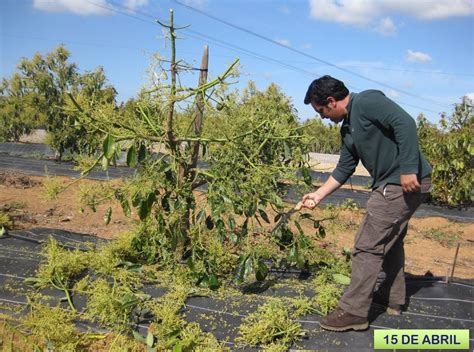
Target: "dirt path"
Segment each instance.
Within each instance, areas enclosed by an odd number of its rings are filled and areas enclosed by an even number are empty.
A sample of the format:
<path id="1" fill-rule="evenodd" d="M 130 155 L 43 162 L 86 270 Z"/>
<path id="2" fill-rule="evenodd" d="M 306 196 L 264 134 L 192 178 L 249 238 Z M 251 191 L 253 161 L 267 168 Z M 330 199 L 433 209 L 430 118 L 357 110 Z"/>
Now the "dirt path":
<path id="1" fill-rule="evenodd" d="M 13 221 L 13 228 L 24 229 L 39 227 L 57 228 L 75 232 L 91 234 L 105 238 L 114 238 L 117 234 L 128 231 L 135 220 L 125 217 L 119 205 L 114 202 L 98 206 L 96 213 L 85 207 L 81 210 L 80 202 L 81 190 L 87 187 L 100 187 L 100 181 L 85 180 L 71 187 L 56 199 L 48 199 L 46 189 L 58 183 L 65 185 L 72 180 L 64 177 L 52 178 L 22 175 L 15 173 L 0 173 L 0 213 L 7 214 Z M 457 243 L 461 244 L 454 276 L 461 278 L 474 278 L 474 223 L 459 223 L 438 217 L 411 220 L 405 246 L 406 252 L 406 272 L 421 275 L 429 271 L 436 276 L 445 276 L 452 264 Z M 314 210 L 314 217 L 323 218 L 330 214 L 336 216 L 335 221 L 327 223 L 327 236 L 324 245 L 339 253 L 343 247 L 350 248 L 359 224 L 365 211 L 349 204 L 343 207 L 320 209 Z M 104 213 L 108 206 L 112 206 L 113 216 L 110 225 L 104 225 Z M 312 226 L 303 223 L 304 232 L 310 234 L 315 231 Z"/>

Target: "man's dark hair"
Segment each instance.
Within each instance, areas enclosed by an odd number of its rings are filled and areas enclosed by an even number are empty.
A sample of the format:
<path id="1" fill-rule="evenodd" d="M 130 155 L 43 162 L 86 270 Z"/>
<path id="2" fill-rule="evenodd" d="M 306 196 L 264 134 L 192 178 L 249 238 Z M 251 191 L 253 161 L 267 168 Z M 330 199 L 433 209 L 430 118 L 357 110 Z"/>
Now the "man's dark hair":
<path id="1" fill-rule="evenodd" d="M 337 101 L 344 99 L 349 93 L 349 91 L 346 87 L 343 82 L 328 75 L 325 75 L 313 81 L 308 88 L 304 101 L 305 104 L 309 104 L 313 102 L 319 105 L 325 106 L 328 104 L 327 99 L 329 97 L 333 97 Z"/>

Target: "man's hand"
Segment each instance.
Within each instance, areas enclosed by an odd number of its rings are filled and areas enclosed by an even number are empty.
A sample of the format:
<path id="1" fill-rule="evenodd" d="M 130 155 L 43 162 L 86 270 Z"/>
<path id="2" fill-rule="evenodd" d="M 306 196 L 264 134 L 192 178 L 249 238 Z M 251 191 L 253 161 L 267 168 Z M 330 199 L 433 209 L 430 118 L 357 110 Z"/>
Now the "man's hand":
<path id="1" fill-rule="evenodd" d="M 421 191 L 420 190 L 420 185 L 418 181 L 417 176 L 416 174 L 411 174 L 407 175 L 401 175 L 400 178 L 402 189 L 404 193 L 408 193 Z"/>
<path id="2" fill-rule="evenodd" d="M 309 193 L 303 196 L 301 202 L 304 207 L 311 209 L 319 205 L 320 202 L 341 186 L 341 184 L 331 176 L 329 176 L 328 180 L 319 188 L 315 192 Z"/>
<path id="3" fill-rule="evenodd" d="M 312 209 L 319 205 L 319 204 L 323 198 L 316 192 L 318 191 L 311 193 L 309 193 L 303 196 L 301 202 L 304 205 L 302 206 L 310 209 Z"/>

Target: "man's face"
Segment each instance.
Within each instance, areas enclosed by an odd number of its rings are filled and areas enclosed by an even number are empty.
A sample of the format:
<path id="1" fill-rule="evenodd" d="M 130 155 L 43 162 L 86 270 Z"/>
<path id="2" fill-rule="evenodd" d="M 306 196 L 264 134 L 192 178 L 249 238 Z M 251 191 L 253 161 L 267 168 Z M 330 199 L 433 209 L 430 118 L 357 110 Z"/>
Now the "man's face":
<path id="1" fill-rule="evenodd" d="M 328 104 L 324 105 L 320 105 L 315 103 L 316 102 L 311 102 L 313 109 L 320 115 L 322 119 L 329 119 L 336 124 L 342 121 L 346 115 L 346 111 L 340 106 L 338 106 L 338 102 L 332 97 L 328 97 Z"/>

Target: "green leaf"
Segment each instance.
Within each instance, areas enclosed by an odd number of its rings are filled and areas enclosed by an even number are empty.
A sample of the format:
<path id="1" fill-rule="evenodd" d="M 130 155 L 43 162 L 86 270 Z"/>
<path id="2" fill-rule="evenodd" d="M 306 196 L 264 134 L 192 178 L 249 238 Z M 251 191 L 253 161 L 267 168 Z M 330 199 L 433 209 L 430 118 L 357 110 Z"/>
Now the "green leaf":
<path id="1" fill-rule="evenodd" d="M 163 196 L 161 201 L 161 205 L 166 212 L 169 212 L 170 210 L 170 200 L 171 192 L 166 192 Z"/>
<path id="2" fill-rule="evenodd" d="M 335 273 L 336 274 L 332 274 L 333 280 L 337 283 L 344 285 L 349 285 L 350 283 L 350 277 L 341 274 Z"/>
<path id="3" fill-rule="evenodd" d="M 290 149 L 286 141 L 283 142 L 284 148 L 285 160 L 291 160 L 291 158 L 292 154 Z"/>
<path id="4" fill-rule="evenodd" d="M 299 254 L 299 253 L 298 249 L 295 243 L 290 249 L 290 250 L 287 257 L 288 262 L 293 263 L 297 262 Z"/>
<path id="5" fill-rule="evenodd" d="M 298 244 L 301 249 L 306 249 L 311 247 L 311 244 L 308 238 L 303 234 L 301 234 L 300 239 Z"/>
<path id="6" fill-rule="evenodd" d="M 212 274 L 208 277 L 208 287 L 213 290 L 218 289 L 220 285 L 218 279 L 216 275 Z"/>
<path id="7" fill-rule="evenodd" d="M 24 283 L 35 286 L 36 285 L 40 284 L 41 281 L 42 280 L 36 277 L 27 277 L 29 278 L 24 279 Z"/>
<path id="8" fill-rule="evenodd" d="M 304 232 L 299 222 L 295 220 L 294 223 L 298 230 L 301 236 L 304 236 Z"/>
<path id="9" fill-rule="evenodd" d="M 234 231 L 236 227 L 236 223 L 234 218 L 233 217 L 229 217 L 228 221 L 229 225 L 229 228 L 233 231 Z"/>
<path id="10" fill-rule="evenodd" d="M 302 219 L 313 219 L 313 216 L 309 213 L 302 213 L 304 214 L 300 214 L 299 218 Z"/>
<path id="11" fill-rule="evenodd" d="M 230 240 L 234 243 L 238 243 L 239 241 L 239 237 L 235 232 L 231 232 L 229 236 Z"/>
<path id="12" fill-rule="evenodd" d="M 135 208 L 139 206 L 141 204 L 142 200 L 141 194 L 139 191 L 132 196 L 132 204 Z"/>
<path id="13" fill-rule="evenodd" d="M 104 140 L 103 145 L 103 152 L 105 157 L 109 160 L 111 159 L 115 152 L 116 146 L 115 140 L 113 136 L 109 134 L 108 134 Z"/>
<path id="14" fill-rule="evenodd" d="M 190 256 L 187 260 L 187 264 L 189 268 L 191 271 L 195 271 L 195 264 L 192 256 Z"/>
<path id="15" fill-rule="evenodd" d="M 138 162 L 142 162 L 146 157 L 147 153 L 147 150 L 144 144 L 140 144 L 140 146 L 138 152 Z"/>
<path id="16" fill-rule="evenodd" d="M 121 302 L 122 308 L 126 308 L 134 306 L 139 303 L 139 299 L 134 295 L 131 293 L 127 293 L 121 298 Z"/>
<path id="17" fill-rule="evenodd" d="M 219 219 L 216 220 L 215 223 L 216 228 L 220 231 L 223 231 L 225 228 L 225 224 L 223 220 L 219 218 Z"/>
<path id="18" fill-rule="evenodd" d="M 104 215 L 103 221 L 104 219 L 104 224 L 107 225 L 110 223 L 112 214 L 112 208 L 110 207 L 108 207 Z"/>
<path id="19" fill-rule="evenodd" d="M 108 169 L 109 161 L 104 155 L 102 158 L 101 164 L 102 168 L 104 171 Z"/>
<path id="20" fill-rule="evenodd" d="M 255 215 L 256 209 L 256 202 L 254 201 L 252 201 L 244 212 L 244 213 L 247 217 L 251 217 Z"/>
<path id="21" fill-rule="evenodd" d="M 248 232 L 248 217 L 244 222 L 241 227 L 240 234 L 243 236 L 247 234 Z"/>
<path id="22" fill-rule="evenodd" d="M 131 211 L 130 206 L 128 201 L 129 200 L 123 199 L 120 203 L 122 207 L 123 212 L 126 217 L 130 217 L 131 215 Z"/>
<path id="23" fill-rule="evenodd" d="M 206 218 L 206 213 L 204 208 L 200 210 L 197 216 L 196 220 L 198 223 L 202 223 Z"/>
<path id="24" fill-rule="evenodd" d="M 127 159 L 126 157 L 127 165 L 131 168 L 132 168 L 136 166 L 137 160 L 137 153 L 135 145 L 132 145 L 129 149 L 127 153 Z"/>
<path id="25" fill-rule="evenodd" d="M 256 279 L 259 281 L 264 281 L 268 274 L 269 269 L 268 268 L 266 264 L 261 260 L 259 260 L 256 272 Z"/>
<path id="26" fill-rule="evenodd" d="M 141 199 L 141 200 L 138 211 L 139 216 L 141 220 L 144 220 L 149 214 L 156 199 L 156 195 L 153 191 L 148 194 L 148 195 L 146 199 Z"/>
<path id="27" fill-rule="evenodd" d="M 261 217 L 265 222 L 270 223 L 270 222 L 269 218 L 267 214 L 264 210 L 260 209 L 259 208 L 259 213 Z"/>
<path id="28" fill-rule="evenodd" d="M 311 186 L 312 184 L 312 178 L 310 173 L 309 168 L 305 167 L 302 167 L 301 169 L 303 180 L 308 186 Z"/>
<path id="29" fill-rule="evenodd" d="M 182 352 L 182 346 L 180 342 L 179 342 L 175 344 L 173 348 L 173 352 Z"/>
<path id="30" fill-rule="evenodd" d="M 150 332 L 149 331 L 147 335 L 146 342 L 147 346 L 152 347 L 153 347 L 154 341 L 155 339 L 152 333 Z"/>
<path id="31" fill-rule="evenodd" d="M 246 259 L 244 267 L 244 272 L 243 277 L 244 279 L 248 277 L 253 271 L 254 269 L 253 265 L 253 261 L 251 257 L 250 256 Z"/>
<path id="32" fill-rule="evenodd" d="M 231 204 L 233 203 L 231 199 L 224 195 L 221 195 L 222 199 L 223 199 L 224 203 Z"/>
<path id="33" fill-rule="evenodd" d="M 135 339 L 137 341 L 142 343 L 146 343 L 146 338 L 143 336 L 138 332 L 134 330 L 132 332 Z"/>
<path id="34" fill-rule="evenodd" d="M 234 282 L 237 284 L 239 284 L 244 280 L 245 276 L 246 264 L 248 260 L 250 257 L 250 255 L 243 256 L 242 254 L 239 259 L 239 264 L 236 269 L 234 277 Z"/>
<path id="35" fill-rule="evenodd" d="M 279 237 L 279 243 L 282 245 L 287 246 L 293 242 L 294 236 L 291 230 L 285 224 L 278 229 L 279 234 L 278 239 Z"/>
<path id="36" fill-rule="evenodd" d="M 147 203 L 150 208 L 151 208 L 154 203 L 156 200 L 156 195 L 154 191 L 151 191 L 148 195 L 147 199 Z"/>

